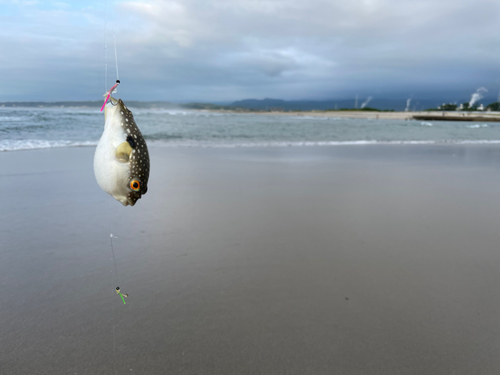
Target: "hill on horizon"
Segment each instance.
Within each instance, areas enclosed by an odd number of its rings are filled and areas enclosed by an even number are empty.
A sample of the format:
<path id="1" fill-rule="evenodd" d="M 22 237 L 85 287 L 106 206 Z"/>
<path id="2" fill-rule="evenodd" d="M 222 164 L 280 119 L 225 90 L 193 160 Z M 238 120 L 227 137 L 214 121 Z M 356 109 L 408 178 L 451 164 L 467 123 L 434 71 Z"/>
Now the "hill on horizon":
<path id="1" fill-rule="evenodd" d="M 266 99 L 245 99 L 231 103 L 230 106 L 245 108 L 256 110 L 269 110 L 279 108 L 285 110 L 299 110 L 303 111 L 318 110 L 351 109 L 355 109 L 356 102 L 355 99 L 327 100 L 302 100 L 288 101 L 280 99 L 264 98 Z M 407 105 L 406 99 L 397 100 L 393 99 L 374 98 L 366 104 L 366 106 L 382 110 L 387 110 L 404 111 Z M 416 111 L 425 110 L 429 108 L 435 108 L 443 103 L 443 101 L 427 99 L 422 100 L 416 99 L 412 99 L 409 106 L 409 110 Z M 366 99 L 364 97 L 363 100 L 359 99 L 357 108 L 360 108 Z"/>

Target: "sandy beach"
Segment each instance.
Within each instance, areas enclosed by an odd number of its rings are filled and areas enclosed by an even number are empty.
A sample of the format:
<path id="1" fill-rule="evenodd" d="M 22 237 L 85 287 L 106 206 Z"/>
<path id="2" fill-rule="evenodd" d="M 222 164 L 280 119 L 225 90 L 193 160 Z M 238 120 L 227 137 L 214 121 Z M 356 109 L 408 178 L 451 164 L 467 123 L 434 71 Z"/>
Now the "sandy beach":
<path id="1" fill-rule="evenodd" d="M 260 115 L 287 116 L 308 117 L 344 118 L 357 119 L 369 119 L 392 120 L 410 120 L 414 119 L 421 120 L 446 121 L 491 121 L 496 122 L 500 121 L 500 112 L 474 112 L 440 111 L 427 111 L 413 112 L 395 111 L 391 112 L 363 111 L 301 111 L 252 111 L 244 112 L 238 111 L 210 110 L 210 112 L 229 113 L 246 113 Z"/>
<path id="2" fill-rule="evenodd" d="M 493 145 L 371 145 L 363 146 L 255 148 L 182 148 L 152 147 L 149 192 L 133 208 L 122 206 L 97 188 L 92 169 L 93 147 L 67 148 L 0 153 L 0 172 L 3 196 L 0 223 L 0 374 L 9 374 L 347 374 L 493 374 L 499 369 L 500 275 L 500 199 L 500 148 Z M 118 273 L 114 272 L 109 236 L 111 230 L 115 237 L 114 248 Z M 114 290 L 117 284 L 130 295 L 125 306 Z"/>
<path id="3" fill-rule="evenodd" d="M 424 115 L 429 112 L 388 112 L 366 111 L 298 111 L 247 111 L 249 112 L 241 111 L 215 110 L 203 110 L 208 112 L 227 113 L 245 113 L 259 115 L 288 116 L 296 116 L 301 117 L 305 116 L 316 117 L 343 118 L 366 119 L 379 119 L 402 120 L 411 119 L 413 115 L 419 114 L 420 115 Z"/>
<path id="4" fill-rule="evenodd" d="M 321 117 L 345 118 L 362 119 L 373 119 L 396 120 L 408 120 L 412 118 L 414 114 L 424 114 L 427 112 L 393 112 L 359 111 L 299 111 L 295 112 L 291 111 L 289 112 L 267 112 L 267 114 L 276 115 L 304 116 Z M 261 114 L 266 114 L 266 112 L 254 112 Z"/>

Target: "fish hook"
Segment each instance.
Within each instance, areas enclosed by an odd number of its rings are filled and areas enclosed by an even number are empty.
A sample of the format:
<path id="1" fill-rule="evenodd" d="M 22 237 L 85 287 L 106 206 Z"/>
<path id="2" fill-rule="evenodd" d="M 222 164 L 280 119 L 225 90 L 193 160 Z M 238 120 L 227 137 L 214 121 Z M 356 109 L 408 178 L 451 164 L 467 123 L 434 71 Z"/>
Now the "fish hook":
<path id="1" fill-rule="evenodd" d="M 128 294 L 122 294 L 120 290 L 120 288 L 118 285 L 116 288 L 116 293 L 119 294 L 124 304 L 126 304 L 124 297 L 128 297 Z"/>
<path id="2" fill-rule="evenodd" d="M 106 97 L 105 101 L 104 102 L 100 111 L 102 112 L 106 104 L 110 97 L 110 96 L 114 91 L 120 83 L 120 80 L 116 80 L 116 82 L 114 86 L 107 92 L 104 94 Z"/>

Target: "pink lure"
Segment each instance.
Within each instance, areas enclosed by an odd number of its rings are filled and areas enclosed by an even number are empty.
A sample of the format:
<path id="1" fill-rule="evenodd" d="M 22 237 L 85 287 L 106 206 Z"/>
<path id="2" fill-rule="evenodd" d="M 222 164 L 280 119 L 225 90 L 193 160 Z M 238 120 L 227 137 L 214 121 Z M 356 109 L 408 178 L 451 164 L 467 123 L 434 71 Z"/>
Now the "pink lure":
<path id="1" fill-rule="evenodd" d="M 107 94 L 108 94 L 104 102 L 100 111 L 102 112 L 105 107 L 106 104 L 109 99 L 111 94 L 119 84 L 121 82 L 117 81 L 115 85 L 109 90 Z"/>

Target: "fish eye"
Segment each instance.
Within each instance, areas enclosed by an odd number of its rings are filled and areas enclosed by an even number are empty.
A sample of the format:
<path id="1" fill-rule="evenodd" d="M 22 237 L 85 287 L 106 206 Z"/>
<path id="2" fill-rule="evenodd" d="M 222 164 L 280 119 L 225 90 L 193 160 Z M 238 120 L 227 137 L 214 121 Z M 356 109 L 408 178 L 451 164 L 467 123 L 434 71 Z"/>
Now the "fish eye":
<path id="1" fill-rule="evenodd" d="M 136 179 L 135 179 L 130 182 L 130 188 L 135 191 L 139 191 L 140 189 L 140 182 Z"/>

